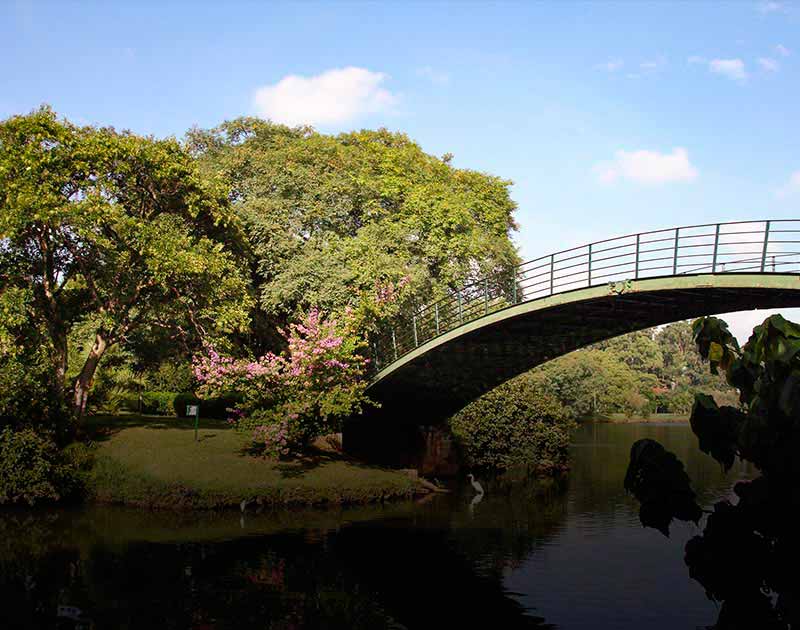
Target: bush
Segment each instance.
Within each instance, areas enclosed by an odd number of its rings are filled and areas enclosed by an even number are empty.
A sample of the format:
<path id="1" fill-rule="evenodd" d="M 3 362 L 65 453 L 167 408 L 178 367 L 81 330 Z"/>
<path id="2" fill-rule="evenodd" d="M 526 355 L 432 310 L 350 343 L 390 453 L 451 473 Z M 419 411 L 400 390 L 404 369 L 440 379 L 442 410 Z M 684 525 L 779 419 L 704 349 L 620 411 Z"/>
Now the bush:
<path id="1" fill-rule="evenodd" d="M 504 384 L 471 403 L 450 419 L 450 427 L 466 461 L 467 465 L 485 469 L 504 470 L 519 466 L 541 473 L 552 473 L 567 467 L 570 436 L 576 425 L 571 419 L 567 411 L 555 397 L 539 390 L 533 380 L 526 374 Z"/>
<path id="2" fill-rule="evenodd" d="M 174 392 L 160 392 L 154 391 L 152 392 L 144 392 L 141 396 L 141 412 L 146 414 L 165 415 L 174 415 L 174 402 L 178 394 Z"/>
<path id="3" fill-rule="evenodd" d="M 74 496 L 82 487 L 80 472 L 92 464 L 84 446 L 69 447 L 61 452 L 53 440 L 28 428 L 15 431 L 7 427 L 0 432 L 0 504 L 24 502 L 32 506 L 38 501 L 57 501 Z"/>
<path id="4" fill-rule="evenodd" d="M 172 402 L 174 413 L 179 417 L 186 418 L 186 405 L 200 405 L 200 415 L 205 418 L 216 419 L 226 419 L 228 416 L 228 409 L 234 408 L 241 400 L 235 397 L 205 398 L 201 399 L 192 394 L 177 394 Z"/>

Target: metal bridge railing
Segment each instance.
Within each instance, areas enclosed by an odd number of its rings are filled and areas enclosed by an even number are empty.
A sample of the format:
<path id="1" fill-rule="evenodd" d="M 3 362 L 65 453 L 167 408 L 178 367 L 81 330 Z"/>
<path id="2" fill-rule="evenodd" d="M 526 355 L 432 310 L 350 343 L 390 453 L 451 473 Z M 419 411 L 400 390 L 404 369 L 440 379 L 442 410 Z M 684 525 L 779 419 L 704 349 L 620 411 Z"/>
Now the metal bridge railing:
<path id="1" fill-rule="evenodd" d="M 372 344 L 372 370 L 377 372 L 429 340 L 490 313 L 510 306 L 574 290 L 626 280 L 707 273 L 800 273 L 800 219 L 745 221 L 687 226 L 621 236 L 563 250 L 525 262 L 504 273 L 492 274 L 453 291 L 447 296 L 400 317 Z"/>

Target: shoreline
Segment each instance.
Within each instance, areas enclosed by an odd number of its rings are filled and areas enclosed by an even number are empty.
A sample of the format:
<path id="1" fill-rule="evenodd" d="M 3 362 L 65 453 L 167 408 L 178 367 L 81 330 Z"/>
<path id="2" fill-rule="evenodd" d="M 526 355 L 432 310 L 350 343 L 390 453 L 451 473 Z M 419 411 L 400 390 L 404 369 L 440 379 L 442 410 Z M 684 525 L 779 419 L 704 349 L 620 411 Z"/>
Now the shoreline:
<path id="1" fill-rule="evenodd" d="M 89 419 L 88 426 L 92 431 L 96 449 L 94 465 L 86 475 L 86 504 L 123 505 L 142 509 L 199 510 L 241 509 L 242 504 L 255 509 L 299 507 L 353 506 L 407 500 L 430 491 L 405 471 L 391 470 L 359 462 L 333 451 L 316 450 L 295 460 L 271 461 L 247 453 L 248 439 L 221 421 L 201 419 L 196 442 L 193 421 L 174 417 L 131 415 L 127 416 L 97 416 Z"/>
<path id="2" fill-rule="evenodd" d="M 662 414 L 652 414 L 645 418 L 633 416 L 629 418 L 623 414 L 611 414 L 607 416 L 598 416 L 589 418 L 580 422 L 585 424 L 598 423 L 623 424 L 634 424 L 639 423 L 643 424 L 652 423 L 664 423 L 689 424 L 690 414 L 680 414 L 664 413 Z"/>

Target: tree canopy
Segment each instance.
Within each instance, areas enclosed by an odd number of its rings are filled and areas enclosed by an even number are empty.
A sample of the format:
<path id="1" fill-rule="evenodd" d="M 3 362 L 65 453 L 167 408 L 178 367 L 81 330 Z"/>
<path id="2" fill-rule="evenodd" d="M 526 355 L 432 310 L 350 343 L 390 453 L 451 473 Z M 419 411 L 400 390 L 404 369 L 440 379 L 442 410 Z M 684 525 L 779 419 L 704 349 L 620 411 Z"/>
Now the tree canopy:
<path id="1" fill-rule="evenodd" d="M 516 206 L 509 196 L 509 182 L 489 175 L 452 167 L 448 160 L 428 155 L 405 135 L 384 130 L 351 132 L 330 137 L 305 127 L 290 128 L 254 118 L 240 118 L 208 130 L 195 129 L 188 134 L 188 145 L 208 175 L 225 179 L 230 185 L 233 204 L 246 229 L 255 259 L 255 274 L 261 308 L 279 322 L 315 307 L 331 312 L 356 303 L 363 292 L 375 291 L 376 283 L 410 280 L 409 300 L 426 301 L 481 274 L 510 269 L 518 260 L 510 235 L 516 227 L 512 216 Z"/>
<path id="2" fill-rule="evenodd" d="M 125 342 L 136 329 L 161 328 L 187 334 L 196 329 L 212 334 L 244 328 L 251 305 L 246 282 L 237 260 L 238 222 L 227 201 L 225 188 L 216 180 L 201 176 L 190 155 L 174 140 L 156 140 L 109 128 L 79 127 L 58 119 L 50 109 L 43 108 L 28 115 L 12 117 L 0 123 L 0 267 L 3 271 L 0 293 L 25 290 L 31 301 L 30 316 L 47 331 L 56 380 L 65 389 L 68 357 L 68 333 L 76 322 L 90 322 L 94 337 L 75 382 L 72 404 L 79 415 L 83 412 L 93 372 L 108 347 Z"/>

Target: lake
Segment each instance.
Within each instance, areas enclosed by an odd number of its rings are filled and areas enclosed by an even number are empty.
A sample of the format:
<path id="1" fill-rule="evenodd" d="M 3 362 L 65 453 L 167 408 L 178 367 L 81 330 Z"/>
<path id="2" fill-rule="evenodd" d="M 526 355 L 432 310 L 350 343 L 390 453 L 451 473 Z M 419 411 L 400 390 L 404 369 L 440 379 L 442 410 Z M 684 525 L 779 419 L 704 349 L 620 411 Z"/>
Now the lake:
<path id="1" fill-rule="evenodd" d="M 738 462 L 726 476 L 711 458 L 696 451 L 696 440 L 686 424 L 586 424 L 576 433 L 572 450 L 572 469 L 567 481 L 509 484 L 481 479 L 487 493 L 479 502 L 466 482 L 449 495 L 428 496 L 423 501 L 320 511 L 193 513 L 152 512 L 110 507 L 44 511 L 0 510 L 0 628 L 295 629 L 307 628 L 402 629 L 440 628 L 693 629 L 714 623 L 717 611 L 683 564 L 683 544 L 700 529 L 679 523 L 668 538 L 639 524 L 637 503 L 622 490 L 630 445 L 640 437 L 654 437 L 683 460 L 703 505 L 731 496 L 732 485 L 753 472 Z"/>

